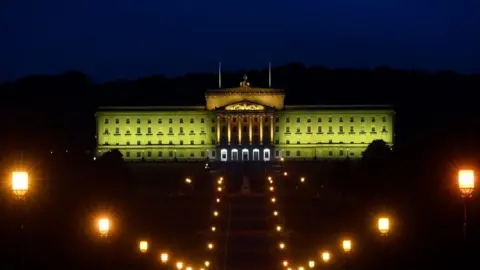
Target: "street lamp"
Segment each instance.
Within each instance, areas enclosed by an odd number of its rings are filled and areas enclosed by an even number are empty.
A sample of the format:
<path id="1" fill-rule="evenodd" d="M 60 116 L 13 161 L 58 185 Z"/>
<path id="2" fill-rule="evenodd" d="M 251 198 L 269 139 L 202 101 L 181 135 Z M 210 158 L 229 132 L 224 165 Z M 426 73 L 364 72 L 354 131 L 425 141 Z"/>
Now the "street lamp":
<path id="1" fill-rule="evenodd" d="M 324 251 L 323 253 L 322 251 L 321 257 L 324 263 L 328 263 L 330 261 L 331 257 L 331 256 L 330 252 L 326 251 Z"/>
<path id="2" fill-rule="evenodd" d="M 388 217 L 380 217 L 379 219 L 378 217 L 377 227 L 379 231 L 382 236 L 387 236 L 390 230 L 390 221 Z"/>
<path id="3" fill-rule="evenodd" d="M 351 240 L 347 239 L 346 239 L 342 241 L 342 247 L 344 252 L 348 254 L 349 253 L 350 253 L 352 248 L 352 244 Z"/>
<path id="4" fill-rule="evenodd" d="M 29 176 L 27 172 L 23 171 L 16 171 L 12 173 L 12 179 L 11 186 L 13 194 L 18 198 L 24 198 L 29 188 Z"/>
<path id="5" fill-rule="evenodd" d="M 349 265 L 350 255 L 349 257 L 352 247 L 352 241 L 349 239 L 344 239 L 342 242 L 342 246 L 343 250 L 346 255 L 345 265 L 345 269 L 347 270 L 349 269 Z"/>
<path id="6" fill-rule="evenodd" d="M 468 170 L 462 169 L 464 170 L 459 170 L 458 175 L 458 183 L 461 196 L 463 202 L 464 210 L 463 232 L 464 236 L 464 240 L 466 240 L 467 234 L 467 205 L 468 199 L 471 199 L 472 197 L 475 186 L 475 174 L 473 170 Z"/>
<path id="7" fill-rule="evenodd" d="M 160 254 L 160 259 L 163 264 L 166 264 L 168 262 L 169 258 L 169 257 L 168 253 L 164 252 Z"/>
<path id="8" fill-rule="evenodd" d="M 144 240 L 140 240 L 142 241 L 139 241 L 139 251 L 142 253 L 146 253 L 148 251 L 149 245 L 148 241 Z"/>
<path id="9" fill-rule="evenodd" d="M 310 268 L 314 268 L 315 266 L 315 261 L 311 260 L 309 261 L 308 262 L 308 267 Z"/>
<path id="10" fill-rule="evenodd" d="M 107 237 L 110 232 L 110 219 L 105 217 L 98 219 L 98 223 L 97 223 L 99 235 L 103 237 Z"/>

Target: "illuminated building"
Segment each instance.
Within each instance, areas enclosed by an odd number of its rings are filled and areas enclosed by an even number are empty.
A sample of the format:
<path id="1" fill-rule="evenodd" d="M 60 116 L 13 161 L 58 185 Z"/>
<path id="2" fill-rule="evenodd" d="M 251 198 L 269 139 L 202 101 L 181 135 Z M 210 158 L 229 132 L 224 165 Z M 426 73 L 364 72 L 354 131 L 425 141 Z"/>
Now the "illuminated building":
<path id="1" fill-rule="evenodd" d="M 96 113 L 97 127 L 97 156 L 113 149 L 118 149 L 123 155 L 125 160 L 134 161 L 181 161 L 194 160 L 203 161 L 207 160 L 228 161 L 264 161 L 279 160 L 282 156 L 287 160 L 322 159 L 335 158 L 359 158 L 372 141 L 378 139 L 384 140 L 389 146 L 393 145 L 394 133 L 393 128 L 394 112 L 389 106 L 337 106 L 325 105 L 292 106 L 284 105 L 285 92 L 281 89 L 251 87 L 245 77 L 238 87 L 206 90 L 206 106 L 133 107 L 103 107 Z"/>

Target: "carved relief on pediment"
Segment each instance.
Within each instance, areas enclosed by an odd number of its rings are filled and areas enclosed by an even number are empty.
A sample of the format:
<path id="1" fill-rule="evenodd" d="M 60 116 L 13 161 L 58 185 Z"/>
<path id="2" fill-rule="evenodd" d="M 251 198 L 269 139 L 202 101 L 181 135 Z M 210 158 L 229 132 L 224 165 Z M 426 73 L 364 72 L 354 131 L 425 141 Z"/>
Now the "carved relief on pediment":
<path id="1" fill-rule="evenodd" d="M 242 103 L 239 103 L 235 104 L 229 105 L 225 107 L 225 110 L 236 111 L 244 111 L 246 110 L 251 111 L 255 111 L 264 110 L 265 108 L 264 106 L 256 104 Z"/>

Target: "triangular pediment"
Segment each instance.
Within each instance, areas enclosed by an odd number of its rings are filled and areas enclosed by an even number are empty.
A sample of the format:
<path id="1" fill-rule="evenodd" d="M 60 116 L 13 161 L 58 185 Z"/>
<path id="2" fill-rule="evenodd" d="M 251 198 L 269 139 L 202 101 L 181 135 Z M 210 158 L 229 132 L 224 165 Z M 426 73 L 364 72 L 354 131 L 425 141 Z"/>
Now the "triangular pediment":
<path id="1" fill-rule="evenodd" d="M 262 111 L 266 109 L 268 107 L 267 106 L 244 100 L 243 101 L 230 104 L 227 105 L 220 109 L 222 109 L 228 111 Z"/>

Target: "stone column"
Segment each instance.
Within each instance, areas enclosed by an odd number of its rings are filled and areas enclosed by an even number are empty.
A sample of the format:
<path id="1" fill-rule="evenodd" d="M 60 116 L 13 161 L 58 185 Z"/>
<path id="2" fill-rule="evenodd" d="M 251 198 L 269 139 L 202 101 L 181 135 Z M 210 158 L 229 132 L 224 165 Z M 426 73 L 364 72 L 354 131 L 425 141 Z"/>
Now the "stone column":
<path id="1" fill-rule="evenodd" d="M 274 119 L 273 116 L 270 116 L 270 142 L 273 146 L 274 142 L 274 130 L 273 123 Z"/>
<path id="2" fill-rule="evenodd" d="M 217 116 L 217 144 L 220 144 L 220 116 Z"/>
<path id="3" fill-rule="evenodd" d="M 249 143 L 251 146 L 252 142 L 252 117 L 250 116 L 248 117 L 249 131 Z"/>
<path id="4" fill-rule="evenodd" d="M 241 123 L 243 119 L 243 117 L 239 116 L 238 118 L 237 116 L 238 126 L 238 144 L 241 145 L 242 143 L 242 125 Z"/>
<path id="5" fill-rule="evenodd" d="M 228 129 L 227 131 L 228 143 L 230 146 L 231 142 L 231 118 L 229 115 L 226 120 L 227 120 Z"/>
<path id="6" fill-rule="evenodd" d="M 259 116 L 259 125 L 260 135 L 259 133 L 260 139 L 260 143 L 262 146 L 263 142 L 263 116 Z"/>

